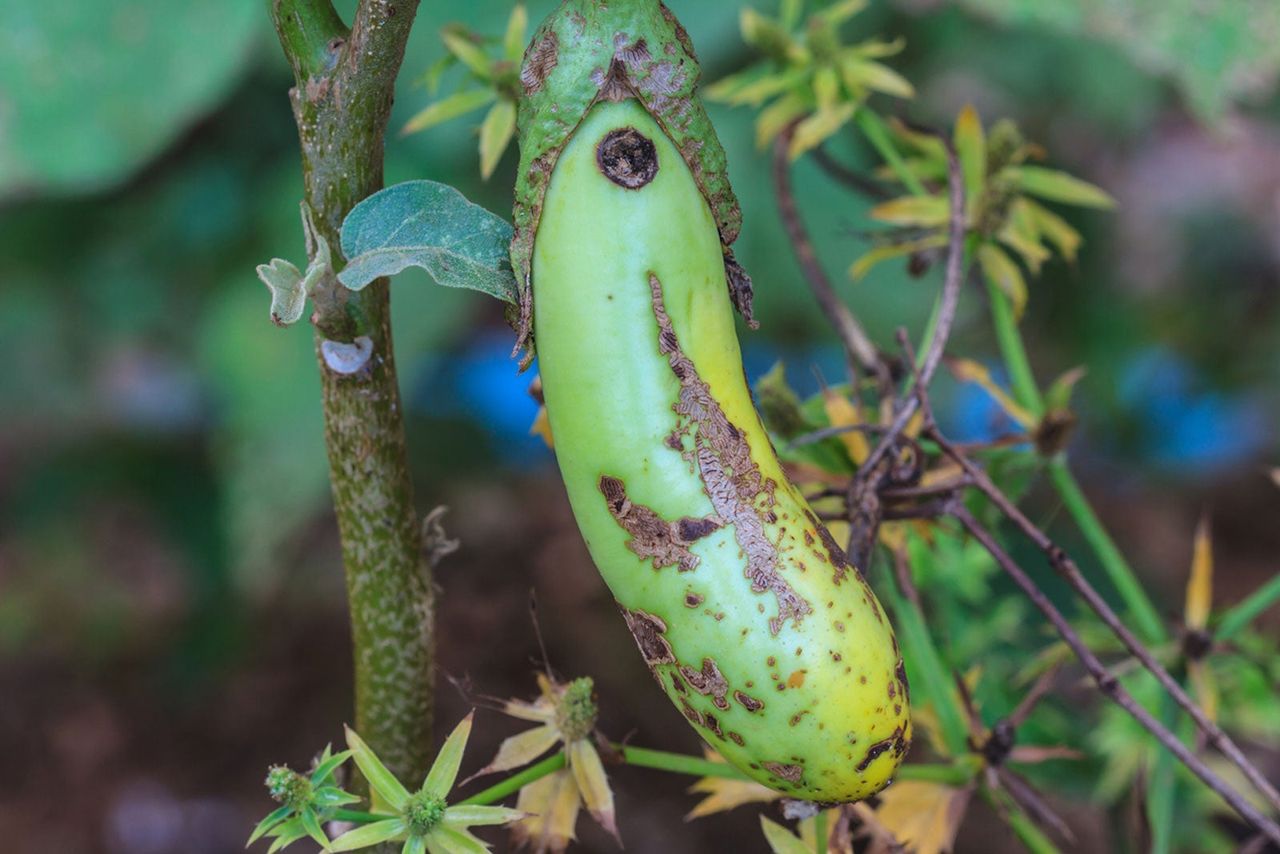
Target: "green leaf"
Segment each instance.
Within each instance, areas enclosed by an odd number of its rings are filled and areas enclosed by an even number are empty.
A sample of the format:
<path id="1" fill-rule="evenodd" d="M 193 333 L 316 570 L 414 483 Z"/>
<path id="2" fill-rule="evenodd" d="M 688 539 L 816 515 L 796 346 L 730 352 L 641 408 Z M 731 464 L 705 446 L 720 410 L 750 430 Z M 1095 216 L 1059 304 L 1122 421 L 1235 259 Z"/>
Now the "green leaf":
<path id="1" fill-rule="evenodd" d="M 433 797 L 445 798 L 452 788 L 457 777 L 465 747 L 471 731 L 474 712 L 467 715 L 454 729 L 446 740 L 429 771 L 422 790 Z"/>
<path id="2" fill-rule="evenodd" d="M 346 805 L 358 802 L 362 799 L 358 796 L 334 786 L 322 786 L 314 790 L 313 801 L 319 807 L 327 808 Z"/>
<path id="3" fill-rule="evenodd" d="M 868 0 L 839 0 L 816 14 L 812 17 L 819 18 L 828 25 L 839 25 L 865 9 L 868 4 Z"/>
<path id="4" fill-rule="evenodd" d="M 479 147 L 481 163 L 481 175 L 486 180 L 491 176 L 514 134 L 516 125 L 516 105 L 514 101 L 503 99 L 494 104 L 487 114 L 480 128 Z"/>
<path id="5" fill-rule="evenodd" d="M 123 180 L 167 148 L 193 124 L 208 115 L 257 64 L 255 58 L 264 27 L 261 3 L 254 0 L 121 0 L 117 2 L 43 2 L 6 4 L 0 35 L 0 91 L 3 95 L 3 128 L 0 132 L 0 199 L 19 194 L 88 192 L 100 190 Z"/>
<path id="6" fill-rule="evenodd" d="M 457 827 L 502 825 L 524 818 L 527 814 L 520 810 L 497 806 L 471 805 L 458 805 L 447 808 L 444 818 L 445 823 Z"/>
<path id="7" fill-rule="evenodd" d="M 1052 201 L 1075 205 L 1105 209 L 1114 207 L 1115 202 L 1104 190 L 1061 171 L 1033 166 L 1020 166 L 1007 168 L 1006 173 L 1012 176 L 1020 189 L 1027 193 Z"/>
<path id="8" fill-rule="evenodd" d="M 1065 372 L 1055 379 L 1045 393 L 1045 406 L 1048 411 L 1064 410 L 1069 407 L 1072 393 L 1076 385 L 1086 375 L 1086 368 L 1079 366 Z"/>
<path id="9" fill-rule="evenodd" d="M 803 154 L 821 144 L 835 133 L 852 118 L 859 105 L 853 102 L 839 103 L 827 109 L 820 109 L 797 124 L 791 140 L 788 152 L 790 159 L 795 160 Z"/>
<path id="10" fill-rule="evenodd" d="M 872 39 L 865 41 L 846 49 L 846 55 L 865 59 L 878 59 L 896 55 L 904 49 L 906 40 L 900 37 L 890 42 L 877 39 Z"/>
<path id="11" fill-rule="evenodd" d="M 949 217 L 949 201 L 943 196 L 906 196 L 884 202 L 872 208 L 868 213 L 871 218 L 891 224 L 905 226 L 932 227 L 947 224 Z"/>
<path id="12" fill-rule="evenodd" d="M 353 759 L 380 800 L 392 810 L 399 812 L 404 809 L 410 797 L 409 793 L 402 783 L 390 772 L 372 750 L 358 735 L 355 731 L 347 727 L 345 730 L 347 743 L 351 750 Z"/>
<path id="13" fill-rule="evenodd" d="M 428 851 L 426 838 L 421 836 L 411 836 L 406 840 L 402 850 L 402 854 L 424 854 Z"/>
<path id="14" fill-rule="evenodd" d="M 246 843 L 246 848 L 260 838 L 278 824 L 286 819 L 292 811 L 292 807 L 285 805 L 278 808 L 269 814 L 256 825 Z"/>
<path id="15" fill-rule="evenodd" d="M 428 835 L 428 847 L 434 853 L 437 848 L 446 854 L 488 854 L 488 847 L 476 837 L 466 831 L 441 824 Z"/>
<path id="16" fill-rule="evenodd" d="M 980 118 L 975 108 L 971 105 L 965 105 L 956 120 L 953 140 L 963 176 L 967 203 L 966 207 L 969 212 L 974 211 L 981 198 L 986 178 L 986 141 Z"/>
<path id="17" fill-rule="evenodd" d="M 791 122 L 805 113 L 808 109 L 805 99 L 796 92 L 790 92 L 776 100 L 758 113 L 755 126 L 757 148 L 764 149 Z"/>
<path id="18" fill-rule="evenodd" d="M 503 48 L 505 57 L 514 62 L 520 61 L 525 50 L 528 16 L 526 8 L 522 2 L 516 4 L 509 16 L 503 40 Z"/>
<path id="19" fill-rule="evenodd" d="M 441 38 L 447 50 L 469 69 L 473 74 L 484 80 L 490 80 L 492 76 L 491 62 L 482 49 L 465 29 L 456 25 L 448 25 L 441 30 Z"/>
<path id="20" fill-rule="evenodd" d="M 300 817 L 295 817 L 276 827 L 270 834 L 275 839 L 268 849 L 268 854 L 281 850 L 301 839 L 306 838 L 307 834 L 302 825 Z"/>
<path id="21" fill-rule="evenodd" d="M 432 103 L 416 114 L 406 123 L 401 133 L 410 134 L 424 130 L 477 109 L 495 100 L 497 95 L 494 89 L 484 88 L 459 92 Z"/>
<path id="22" fill-rule="evenodd" d="M 811 850 L 801 839 L 794 835 L 781 825 L 762 815 L 760 819 L 763 832 L 767 842 L 773 854 L 812 854 Z"/>
<path id="23" fill-rule="evenodd" d="M 406 822 L 400 817 L 363 825 L 335 838 L 330 845 L 330 851 L 337 852 L 356 850 L 404 838 L 408 830 Z"/>
<path id="24" fill-rule="evenodd" d="M 351 757 L 351 751 L 347 750 L 323 759 L 316 767 L 310 776 L 310 780 L 313 786 L 319 786 L 340 766 Z"/>
<path id="25" fill-rule="evenodd" d="M 330 841 L 325 833 L 315 812 L 310 809 L 304 809 L 300 815 L 302 827 L 310 838 L 319 844 L 324 851 L 330 851 Z"/>
<path id="26" fill-rule="evenodd" d="M 1024 277 L 1014 261 L 1002 250 L 990 243 L 984 243 L 977 252 L 978 261 L 988 279 L 1010 299 L 1015 317 L 1020 318 L 1027 302 L 1027 288 Z"/>
<path id="27" fill-rule="evenodd" d="M 351 260 L 337 278 L 347 287 L 358 290 L 379 277 L 392 275 L 410 266 L 422 267 L 441 285 L 474 289 L 511 303 L 516 302 L 516 286 L 510 268 L 508 245 L 512 232 L 507 222 L 469 201 L 453 187 L 422 179 L 388 187 L 361 202 L 348 215 L 342 226 L 342 251 Z"/>
<path id="28" fill-rule="evenodd" d="M 804 0 L 781 0 L 779 11 L 779 21 L 782 27 L 788 30 L 792 30 L 799 22 L 804 3 Z"/>
<path id="29" fill-rule="evenodd" d="M 1041 265 L 1051 257 L 1051 253 L 1040 241 L 1040 234 L 1037 221 L 1028 210 L 1024 199 L 1019 198 L 1011 205 L 1007 220 L 996 236 L 999 240 L 1019 253 L 1033 274 L 1039 274 Z"/>
<path id="30" fill-rule="evenodd" d="M 776 21 L 763 15 L 751 8 L 744 8 L 740 14 L 740 29 L 744 41 L 767 55 L 778 58 L 786 55 L 792 44 L 792 39 L 788 32 Z"/>
<path id="31" fill-rule="evenodd" d="M 852 91 L 869 90 L 877 91 L 902 98 L 914 98 L 915 91 L 911 83 L 896 71 L 878 62 L 855 58 L 849 58 L 841 63 L 842 74 L 846 86 Z"/>
<path id="32" fill-rule="evenodd" d="M 257 265 L 256 272 L 259 278 L 267 287 L 271 295 L 270 318 L 273 323 L 282 326 L 294 323 L 302 316 L 305 306 L 307 293 L 303 285 L 303 274 L 295 265 L 285 259 L 273 258 L 269 263 Z"/>

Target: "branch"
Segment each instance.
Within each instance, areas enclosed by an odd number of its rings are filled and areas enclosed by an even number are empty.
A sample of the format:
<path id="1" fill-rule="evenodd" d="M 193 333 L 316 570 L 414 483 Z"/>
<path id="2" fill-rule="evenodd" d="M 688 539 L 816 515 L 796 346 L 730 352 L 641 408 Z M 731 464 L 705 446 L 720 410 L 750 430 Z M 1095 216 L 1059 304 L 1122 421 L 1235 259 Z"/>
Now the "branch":
<path id="1" fill-rule="evenodd" d="M 1235 765 L 1274 808 L 1280 809 L 1280 795 L 1262 773 L 1252 764 L 1229 736 L 1212 721 L 1124 623 L 1083 575 L 1070 557 L 1016 507 L 976 464 L 955 450 L 935 429 L 931 435 L 945 453 L 957 462 L 973 480 L 973 484 L 1047 556 L 1051 565 L 1102 620 L 1129 651 L 1191 717 L 1210 743 Z"/>
<path id="2" fill-rule="evenodd" d="M 776 139 L 773 154 L 773 178 L 779 212 L 799 263 L 821 308 L 841 339 L 847 352 L 859 362 L 864 369 L 876 375 L 884 388 L 889 386 L 890 380 L 888 371 L 877 349 L 847 306 L 841 301 L 820 263 L 798 212 L 790 177 L 789 145 L 798 120 L 786 126 Z"/>
<path id="3" fill-rule="evenodd" d="M 383 278 L 357 293 L 345 289 L 332 272 L 312 290 L 316 349 L 322 382 L 326 445 L 347 586 L 354 649 L 356 726 L 399 779 L 422 779 L 430 765 L 434 613 L 429 561 L 423 553 L 421 531 L 413 499 L 391 335 L 388 282 Z M 296 80 L 290 96 L 300 140 L 305 196 L 316 231 L 337 248 L 342 220 L 356 203 L 381 188 L 383 180 L 383 143 L 397 75 L 419 0 L 361 0 L 350 32 L 327 0 L 271 0 L 269 10 Z M 332 358 L 329 354 L 353 351 L 360 355 L 357 364 Z"/>
<path id="4" fill-rule="evenodd" d="M 1123 708 L 1207 786 L 1216 793 L 1253 827 L 1263 833 L 1276 844 L 1280 844 L 1280 827 L 1261 813 L 1216 774 L 1172 733 L 1146 711 L 1105 667 L 1074 630 L 1063 615 L 999 544 L 989 532 L 981 526 L 961 503 L 955 502 L 950 513 L 992 556 L 1000 566 L 1049 620 L 1095 681 L 1101 693 Z"/>

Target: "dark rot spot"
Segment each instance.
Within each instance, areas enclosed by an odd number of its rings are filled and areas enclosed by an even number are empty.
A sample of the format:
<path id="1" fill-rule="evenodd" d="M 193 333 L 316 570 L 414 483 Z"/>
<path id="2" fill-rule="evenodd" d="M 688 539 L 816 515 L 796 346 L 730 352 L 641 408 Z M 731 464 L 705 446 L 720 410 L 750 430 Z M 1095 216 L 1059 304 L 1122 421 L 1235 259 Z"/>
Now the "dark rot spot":
<path id="1" fill-rule="evenodd" d="M 677 523 L 680 537 L 686 542 L 692 542 L 708 535 L 717 530 L 720 526 L 717 521 L 710 519 L 699 519 L 684 517 Z"/>
<path id="2" fill-rule="evenodd" d="M 789 720 L 789 726 L 795 727 L 805 715 L 809 714 L 809 710 L 802 710 L 794 715 Z"/>
<path id="3" fill-rule="evenodd" d="M 703 714 L 703 723 L 705 727 L 722 740 L 724 739 L 724 735 L 716 717 L 712 714 L 708 712 Z"/>
<path id="4" fill-rule="evenodd" d="M 663 635 L 667 628 L 665 622 L 655 615 L 639 610 L 632 611 L 624 608 L 623 613 L 625 621 L 645 659 L 651 667 L 660 664 L 674 663 L 676 659 L 669 644 Z"/>
<path id="5" fill-rule="evenodd" d="M 693 724 L 697 724 L 701 723 L 701 716 L 686 699 L 681 698 L 680 703 L 683 713 L 688 720 Z"/>
<path id="6" fill-rule="evenodd" d="M 910 696 L 908 683 L 905 668 L 904 662 L 900 657 L 895 668 L 895 675 L 901 686 L 902 695 L 904 699 L 909 701 Z"/>
<path id="7" fill-rule="evenodd" d="M 599 143 L 596 150 L 598 165 L 602 174 L 614 183 L 627 189 L 641 189 L 653 180 L 659 167 L 656 149 L 653 142 L 634 128 L 627 127 L 610 131 Z"/>
<path id="8" fill-rule="evenodd" d="M 670 675 L 673 688 L 680 693 L 687 693 L 687 689 L 684 682 L 678 673 L 672 671 Z"/>
<path id="9" fill-rule="evenodd" d="M 697 670 L 687 665 L 681 665 L 680 670 L 681 674 L 690 686 L 700 693 L 711 697 L 716 707 L 724 711 L 729 710 L 729 704 L 726 698 L 728 690 L 728 683 L 713 659 L 704 657 L 701 670 Z"/>
<path id="10" fill-rule="evenodd" d="M 777 777 L 793 784 L 799 784 L 803 773 L 803 766 L 796 764 L 788 764 L 773 762 L 763 762 L 763 767 Z"/>
<path id="11" fill-rule="evenodd" d="M 856 769 L 860 773 L 866 770 L 873 761 L 886 752 L 892 750 L 895 757 L 900 757 L 905 754 L 909 746 L 909 740 L 904 736 L 903 728 L 899 725 L 890 737 L 877 742 L 870 746 L 864 758 Z"/>
<path id="12" fill-rule="evenodd" d="M 704 600 L 704 597 L 700 594 L 690 592 L 685 595 L 684 604 L 690 608 L 696 608 L 700 606 Z"/>
<path id="13" fill-rule="evenodd" d="M 744 707 L 749 712 L 755 712 L 764 707 L 764 703 L 740 690 L 736 690 L 733 694 L 734 699 Z"/>
<path id="14" fill-rule="evenodd" d="M 730 731 L 727 735 L 727 737 L 739 746 L 744 746 L 745 742 L 744 738 L 737 732 Z"/>

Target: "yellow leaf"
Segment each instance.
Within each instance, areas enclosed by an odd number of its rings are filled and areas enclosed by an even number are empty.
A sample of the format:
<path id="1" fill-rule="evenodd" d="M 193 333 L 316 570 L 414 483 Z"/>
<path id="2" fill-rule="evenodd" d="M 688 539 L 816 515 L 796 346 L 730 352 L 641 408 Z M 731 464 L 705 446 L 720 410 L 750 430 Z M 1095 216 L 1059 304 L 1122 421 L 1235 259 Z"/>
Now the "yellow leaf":
<path id="1" fill-rule="evenodd" d="M 505 55 L 508 60 L 515 61 L 521 60 L 525 46 L 528 17 L 527 11 L 523 3 L 517 3 L 509 16 L 503 42 Z"/>
<path id="2" fill-rule="evenodd" d="M 865 425 L 860 408 L 843 395 L 830 390 L 823 390 L 823 405 L 828 419 L 832 427 L 856 427 Z M 838 438 L 844 446 L 850 458 L 857 466 L 865 462 L 870 452 L 870 447 L 866 434 L 860 430 L 854 429 L 839 434 Z"/>
<path id="3" fill-rule="evenodd" d="M 547 411 L 545 406 L 540 406 L 536 416 L 529 430 L 530 435 L 540 436 L 544 441 L 547 447 L 553 449 L 554 443 Z"/>
<path id="4" fill-rule="evenodd" d="M 748 803 L 774 801 L 783 795 L 754 781 L 721 777 L 705 777 L 696 781 L 687 791 L 707 795 L 685 817 L 686 821 L 729 810 Z M 704 751 L 707 759 L 714 761 L 724 761 L 713 751 L 708 749 Z"/>
<path id="5" fill-rule="evenodd" d="M 478 77 L 487 80 L 493 75 L 490 61 L 481 48 L 466 31 L 454 26 L 447 26 L 441 32 L 441 38 L 449 52 L 453 55 Z"/>
<path id="6" fill-rule="evenodd" d="M 998 239 L 1020 254 L 1033 274 L 1038 274 L 1041 265 L 1051 257 L 1051 253 L 1041 242 L 1041 234 L 1036 220 L 1027 209 L 1027 202 L 1023 199 L 1016 199 L 1011 206 L 1006 221 L 997 234 Z"/>
<path id="7" fill-rule="evenodd" d="M 869 211 L 869 217 L 896 225 L 927 227 L 941 226 L 947 223 L 949 218 L 949 201 L 941 196 L 905 196 L 878 204 Z"/>
<path id="8" fill-rule="evenodd" d="M 934 248 L 939 248 L 946 245 L 948 240 L 946 235 L 933 235 L 921 239 L 899 242 L 876 247 L 859 257 L 849 268 L 849 274 L 854 281 L 860 280 L 875 265 L 890 259 Z"/>
<path id="9" fill-rule="evenodd" d="M 772 821 L 765 816 L 761 816 L 761 824 L 763 832 L 773 854 L 812 854 L 812 849 L 781 825 Z"/>
<path id="10" fill-rule="evenodd" d="M 756 143 L 758 148 L 763 149 L 790 123 L 805 113 L 807 109 L 804 99 L 798 93 L 792 92 L 777 99 L 758 113 L 756 121 Z"/>
<path id="11" fill-rule="evenodd" d="M 881 802 L 875 813 L 879 823 L 892 833 L 899 843 L 916 854 L 940 854 L 951 850 L 971 794 L 971 788 L 959 789 L 931 782 L 900 781 L 879 794 Z"/>
<path id="12" fill-rule="evenodd" d="M 1025 429 L 1030 430 L 1036 425 L 1035 419 L 1029 412 L 1014 401 L 994 380 L 985 366 L 975 361 L 962 358 L 948 359 L 948 367 L 958 380 L 976 383 L 993 398 L 1005 413 Z"/>
<path id="13" fill-rule="evenodd" d="M 494 104 L 487 114 L 481 126 L 479 144 L 482 177 L 487 180 L 492 174 L 514 134 L 516 122 L 516 105 L 514 101 L 503 99 Z"/>
<path id="14" fill-rule="evenodd" d="M 460 92 L 430 104 L 411 118 L 400 132 L 406 135 L 427 129 L 481 107 L 493 101 L 497 96 L 493 89 L 476 89 Z"/>
<path id="15" fill-rule="evenodd" d="M 512 827 L 513 837 L 519 847 L 529 846 L 538 854 L 545 852 L 563 852 L 571 841 L 576 839 L 575 828 L 581 800 L 577 785 L 570 771 L 562 769 L 532 782 L 520 789 L 516 808 L 528 814 Z"/>
<path id="16" fill-rule="evenodd" d="M 1010 167 L 1008 172 L 1017 182 L 1022 191 L 1051 201 L 1081 206 L 1107 209 L 1115 206 L 1115 200 L 1100 188 L 1061 171 L 1034 166 Z"/>
<path id="17" fill-rule="evenodd" d="M 831 136 L 851 119 L 858 106 L 855 102 L 848 102 L 835 104 L 826 108 L 821 108 L 803 120 L 796 126 L 788 151 L 789 159 L 794 160 L 809 150 L 818 146 Z"/>
<path id="18" fill-rule="evenodd" d="M 812 85 L 819 112 L 834 109 L 838 104 L 838 99 L 840 94 L 838 77 L 834 68 L 826 64 L 818 68 L 814 73 Z"/>
<path id="19" fill-rule="evenodd" d="M 559 731 L 551 724 L 544 724 L 505 739 L 501 744 L 496 754 L 489 764 L 475 773 L 472 778 L 490 773 L 509 770 L 530 763 L 556 745 L 560 739 Z"/>
<path id="20" fill-rule="evenodd" d="M 1035 222 L 1040 232 L 1056 247 L 1063 258 L 1069 262 L 1074 262 L 1082 240 L 1081 235 L 1062 218 L 1038 203 L 1025 198 L 1019 199 Z"/>
<path id="21" fill-rule="evenodd" d="M 955 124 L 953 139 L 962 172 L 968 211 L 975 210 L 982 194 L 986 176 L 986 141 L 980 118 L 974 106 L 970 103 L 962 109 Z"/>
<path id="22" fill-rule="evenodd" d="M 1187 671 L 1192 690 L 1204 714 L 1212 721 L 1217 721 L 1218 701 L 1218 693 L 1215 679 L 1211 669 L 1204 660 L 1194 660 L 1187 663 Z"/>
<path id="23" fill-rule="evenodd" d="M 568 765 L 584 802 L 598 823 L 621 844 L 616 824 L 613 795 L 598 754 L 590 741 L 584 738 L 574 741 L 567 746 Z"/>
<path id="24" fill-rule="evenodd" d="M 1010 299 L 1015 318 L 1020 318 L 1027 302 L 1027 287 L 1021 271 L 1003 250 L 990 243 L 982 243 L 977 253 L 979 263 L 986 277 L 1003 293 Z"/>
<path id="25" fill-rule="evenodd" d="M 852 91 L 871 90 L 885 93 L 900 98 L 912 98 L 916 93 L 911 83 L 896 71 L 881 63 L 849 56 L 841 65 L 842 76 L 846 86 Z"/>
<path id="26" fill-rule="evenodd" d="M 1211 531 L 1207 515 L 1202 515 L 1195 532 L 1193 543 L 1193 554 L 1189 579 L 1187 584 L 1184 614 L 1184 622 L 1187 628 L 1194 630 L 1203 630 L 1207 625 L 1212 602 L 1213 560 Z"/>

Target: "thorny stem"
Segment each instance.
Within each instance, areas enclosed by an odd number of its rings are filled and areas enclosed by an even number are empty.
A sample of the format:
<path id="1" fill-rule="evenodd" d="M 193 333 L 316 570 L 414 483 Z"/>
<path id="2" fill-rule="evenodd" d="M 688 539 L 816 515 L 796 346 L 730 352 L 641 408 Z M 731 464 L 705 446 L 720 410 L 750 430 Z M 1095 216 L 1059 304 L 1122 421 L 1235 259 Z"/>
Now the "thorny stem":
<path id="1" fill-rule="evenodd" d="M 848 353 L 855 357 L 864 369 L 873 373 L 879 378 L 882 388 L 887 387 L 890 381 L 887 369 L 877 349 L 853 314 L 840 299 L 817 257 L 797 208 L 791 183 L 789 145 L 799 119 L 787 126 L 776 138 L 773 155 L 773 179 L 779 212 L 801 267 L 819 304 L 840 337 Z"/>
<path id="2" fill-rule="evenodd" d="M 1229 640 L 1266 610 L 1280 600 L 1280 572 L 1268 582 L 1257 589 L 1249 596 L 1228 610 L 1219 620 L 1212 634 L 1216 640 L 1225 641 Z"/>
<path id="3" fill-rule="evenodd" d="M 433 610 L 429 563 L 423 554 L 419 523 L 413 501 L 391 337 L 388 282 L 382 278 L 359 293 L 346 290 L 332 273 L 313 290 L 315 340 L 322 382 L 326 443 L 348 591 L 355 664 L 355 725 L 390 768 L 401 779 L 421 779 L 427 771 L 431 739 Z M 268 9 L 296 81 L 290 95 L 300 140 L 306 202 L 318 232 L 337 248 L 342 220 L 355 204 L 383 186 L 383 140 L 398 73 L 419 0 L 360 0 L 349 30 L 328 0 L 268 0 Z M 325 346 L 351 347 L 354 341 L 369 357 L 353 374 L 331 369 L 323 355 Z"/>
<path id="4" fill-rule="evenodd" d="M 1238 747 L 1186 692 L 1150 651 L 1128 628 L 1084 576 L 1070 557 L 1015 506 L 973 462 L 957 452 L 935 430 L 933 437 L 948 455 L 961 465 L 972 478 L 975 486 L 1047 556 L 1052 567 L 1064 578 L 1148 672 L 1154 676 L 1164 689 L 1193 719 L 1208 741 L 1238 768 L 1250 782 L 1276 809 L 1280 809 L 1280 795 L 1268 780 L 1243 754 Z"/>
<path id="5" fill-rule="evenodd" d="M 1261 813 L 1216 774 L 1208 766 L 1133 698 L 1114 675 L 1110 673 L 1084 642 L 1057 608 L 985 528 L 981 526 L 961 503 L 956 502 L 951 514 L 987 551 L 1049 620 L 1095 681 L 1101 693 L 1123 708 L 1207 786 L 1221 797 L 1247 822 L 1276 843 L 1280 845 L 1280 827 Z"/>

